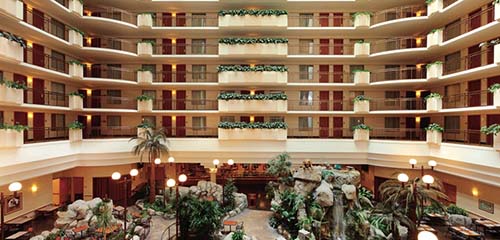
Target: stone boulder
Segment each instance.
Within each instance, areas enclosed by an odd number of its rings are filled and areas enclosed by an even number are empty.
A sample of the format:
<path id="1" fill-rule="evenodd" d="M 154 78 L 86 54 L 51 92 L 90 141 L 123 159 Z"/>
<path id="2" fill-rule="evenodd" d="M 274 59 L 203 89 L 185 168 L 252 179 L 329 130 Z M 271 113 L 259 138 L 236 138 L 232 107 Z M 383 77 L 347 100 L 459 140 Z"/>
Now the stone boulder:
<path id="1" fill-rule="evenodd" d="M 328 207 L 333 206 L 333 193 L 331 185 L 325 181 L 321 181 L 321 182 L 320 186 L 315 189 L 314 196 L 316 201 L 320 206 L 324 207 Z"/>
<path id="2" fill-rule="evenodd" d="M 215 200 L 219 202 L 222 202 L 223 190 L 222 186 L 212 182 L 206 181 L 199 181 L 197 185 L 198 186 L 191 186 L 190 189 L 190 193 L 198 198 L 203 199 L 211 200 Z"/>
<path id="3" fill-rule="evenodd" d="M 341 186 L 342 191 L 348 200 L 352 200 L 356 199 L 357 196 L 356 195 L 357 190 L 356 186 L 349 184 L 345 184 Z"/>
<path id="4" fill-rule="evenodd" d="M 360 183 L 360 172 L 352 168 L 350 168 L 346 170 L 335 170 L 337 169 L 324 170 L 324 174 L 325 178 L 326 181 L 332 184 L 335 189 L 341 189 L 342 185 L 345 185 L 343 184 L 358 186 Z"/>
<path id="5" fill-rule="evenodd" d="M 321 173 L 323 168 L 314 166 L 311 170 L 311 168 L 300 168 L 293 174 L 293 178 L 296 180 L 299 180 L 309 182 L 314 182 L 319 183 L 322 179 Z"/>
<path id="6" fill-rule="evenodd" d="M 459 225 L 469 227 L 473 226 L 472 225 L 472 219 L 469 217 L 461 215 L 454 214 L 450 214 L 449 217 L 449 221 L 450 225 L 454 226 L 455 225 Z"/>

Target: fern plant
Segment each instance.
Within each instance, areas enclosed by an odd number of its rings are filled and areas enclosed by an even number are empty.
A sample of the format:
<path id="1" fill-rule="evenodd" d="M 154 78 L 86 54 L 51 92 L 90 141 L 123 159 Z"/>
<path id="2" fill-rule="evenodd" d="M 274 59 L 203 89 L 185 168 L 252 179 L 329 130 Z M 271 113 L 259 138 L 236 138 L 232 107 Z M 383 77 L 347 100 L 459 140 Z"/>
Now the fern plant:
<path id="1" fill-rule="evenodd" d="M 431 123 L 433 124 L 429 124 L 425 129 L 427 131 L 431 131 L 444 132 L 444 128 L 440 126 L 440 125 L 436 123 Z"/>

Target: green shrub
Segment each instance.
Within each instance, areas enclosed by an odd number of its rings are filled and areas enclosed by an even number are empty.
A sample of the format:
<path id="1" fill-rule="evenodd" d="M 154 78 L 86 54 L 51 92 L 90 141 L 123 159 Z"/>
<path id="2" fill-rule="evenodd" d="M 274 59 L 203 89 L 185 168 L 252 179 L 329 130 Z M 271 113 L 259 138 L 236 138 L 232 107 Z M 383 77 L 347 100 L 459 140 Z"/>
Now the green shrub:
<path id="1" fill-rule="evenodd" d="M 137 124 L 137 128 L 144 129 L 150 129 L 155 128 L 153 127 L 155 126 L 150 123 L 146 121 L 143 122 L 141 122 L 138 126 Z"/>
<path id="2" fill-rule="evenodd" d="M 153 46 L 157 45 L 156 44 L 156 41 L 154 40 L 142 40 L 138 42 L 141 43 L 147 43 L 152 45 Z"/>
<path id="3" fill-rule="evenodd" d="M 247 44 L 284 44 L 288 43 L 288 39 L 286 38 L 222 38 L 218 40 L 220 44 L 236 45 Z"/>
<path id="4" fill-rule="evenodd" d="M 26 84 L 13 81 L 11 81 L 0 79 L 0 85 L 4 85 L 9 88 L 18 89 L 27 90 L 28 88 Z"/>
<path id="5" fill-rule="evenodd" d="M 0 32 L 0 37 L 3 37 L 9 40 L 9 41 L 13 41 L 19 44 L 22 48 L 26 48 L 28 47 L 24 39 L 9 32 L 8 32 L 2 31 L 4 32 Z"/>
<path id="6" fill-rule="evenodd" d="M 359 124 L 354 126 L 353 125 L 352 130 L 366 130 L 371 131 L 372 129 L 372 128 L 364 124 Z"/>
<path id="7" fill-rule="evenodd" d="M 238 189 L 237 188 L 235 185 L 233 180 L 231 179 L 229 179 L 224 186 L 223 191 L 223 192 L 224 211 L 227 212 L 228 212 L 235 209 L 236 205 L 235 204 L 235 200 L 234 193 L 236 193 Z"/>
<path id="8" fill-rule="evenodd" d="M 266 9 L 235 9 L 233 10 L 223 10 L 219 11 L 218 15 L 221 16 L 229 15 L 234 16 L 243 16 L 247 15 L 256 16 L 276 16 L 287 15 L 288 11 L 284 10 Z"/>
<path id="9" fill-rule="evenodd" d="M 0 123 L 0 129 L 9 130 L 13 130 L 18 132 L 22 132 L 29 129 L 29 127 L 24 125 L 19 124 L 17 123 L 13 125 L 3 124 L 5 123 Z"/>
<path id="10" fill-rule="evenodd" d="M 356 96 L 353 100 L 354 103 L 364 101 L 371 101 L 371 99 L 363 95 L 358 95 L 360 96 Z"/>
<path id="11" fill-rule="evenodd" d="M 500 89 L 500 83 L 496 83 L 492 85 L 488 88 L 489 92 L 493 93 L 497 90 Z"/>
<path id="12" fill-rule="evenodd" d="M 287 129 L 288 125 L 284 122 L 255 122 L 251 123 L 241 122 L 221 122 L 218 124 L 218 128 L 225 129 Z"/>
<path id="13" fill-rule="evenodd" d="M 258 65 L 253 67 L 249 66 L 233 65 L 221 65 L 217 67 L 218 72 L 236 71 L 239 72 L 287 72 L 288 70 L 289 69 L 285 66 L 279 65 Z"/>
<path id="14" fill-rule="evenodd" d="M 446 208 L 446 212 L 449 214 L 459 215 L 468 216 L 468 212 L 464 209 L 457 206 L 453 204 L 451 204 Z"/>
<path id="15" fill-rule="evenodd" d="M 76 130 L 77 129 L 82 129 L 84 128 L 84 124 L 79 122 L 80 121 L 75 120 L 75 121 L 70 123 L 68 127 L 70 129 Z"/>
<path id="16" fill-rule="evenodd" d="M 483 133 L 487 135 L 491 135 L 492 134 L 496 136 L 500 131 L 500 125 L 498 124 L 493 124 L 489 126 L 484 126 L 479 130 Z"/>
<path id="17" fill-rule="evenodd" d="M 441 65 L 444 63 L 441 61 L 437 61 L 430 63 L 426 65 L 427 70 L 429 68 L 433 65 Z"/>
<path id="18" fill-rule="evenodd" d="M 225 101 L 232 100 L 287 100 L 287 95 L 283 93 L 262 94 L 255 94 L 253 95 L 249 94 L 229 93 L 222 93 L 218 95 L 217 99 L 220 100 L 227 100 Z"/>
<path id="19" fill-rule="evenodd" d="M 440 125 L 436 123 L 431 123 L 433 124 L 429 124 L 425 129 L 427 131 L 431 131 L 444 132 L 444 128 L 440 126 Z"/>
<path id="20" fill-rule="evenodd" d="M 67 95 L 69 96 L 78 96 L 82 98 L 83 99 L 84 98 L 84 94 L 77 92 L 72 92 Z"/>
<path id="21" fill-rule="evenodd" d="M 431 34 L 432 34 L 439 31 L 443 31 L 443 28 L 436 28 L 438 29 L 433 29 L 428 33 Z"/>
<path id="22" fill-rule="evenodd" d="M 151 96 L 149 95 L 139 95 L 141 96 L 137 96 L 136 99 L 136 100 L 141 101 L 147 101 L 155 99 Z"/>
<path id="23" fill-rule="evenodd" d="M 78 33 L 82 36 L 86 35 L 84 33 L 84 32 L 76 28 L 72 27 L 70 27 L 70 29 Z"/>
<path id="24" fill-rule="evenodd" d="M 231 240 L 243 240 L 245 235 L 245 234 L 243 230 L 238 230 L 234 232 L 232 236 Z"/>
<path id="25" fill-rule="evenodd" d="M 438 93 L 431 93 L 425 97 L 424 100 L 426 101 L 431 98 L 437 98 L 442 99 L 442 96 Z"/>

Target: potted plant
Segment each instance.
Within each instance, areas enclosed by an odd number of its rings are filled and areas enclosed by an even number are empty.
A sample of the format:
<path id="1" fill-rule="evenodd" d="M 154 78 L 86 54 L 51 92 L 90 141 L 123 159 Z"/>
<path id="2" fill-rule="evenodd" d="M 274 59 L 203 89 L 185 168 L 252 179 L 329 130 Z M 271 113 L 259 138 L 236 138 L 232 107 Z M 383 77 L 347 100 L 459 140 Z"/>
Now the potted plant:
<path id="1" fill-rule="evenodd" d="M 25 40 L 13 34 L 3 31 L 5 32 L 0 32 L 0 54 L 2 54 L 9 58 L 19 61 L 24 61 L 24 48 L 28 48 L 27 47 Z"/>
<path id="2" fill-rule="evenodd" d="M 140 27 L 152 27 L 153 25 L 153 21 L 156 17 L 156 14 L 152 12 L 142 12 L 144 13 L 139 13 L 137 16 L 137 26 Z"/>
<path id="3" fill-rule="evenodd" d="M 12 81 L 8 81 L 1 79 L 0 80 L 0 102 L 6 103 L 9 104 L 15 104 L 19 105 L 23 103 L 24 101 L 24 90 L 27 90 L 27 86 L 23 83 L 20 83 Z"/>
<path id="4" fill-rule="evenodd" d="M 252 66 L 230 65 L 221 65 L 217 67 L 218 75 L 218 82 L 222 84 L 236 84 L 240 85 L 245 84 L 251 85 L 258 84 L 287 84 L 288 67 L 281 65 L 262 65 Z"/>
<path id="5" fill-rule="evenodd" d="M 429 112 L 436 112 L 441 111 L 442 107 L 442 96 L 438 93 L 432 93 L 427 96 L 426 96 L 424 100 L 426 101 L 426 110 Z"/>
<path id="6" fill-rule="evenodd" d="M 24 7 L 23 1 L 19 0 L 2 0 L 0 4 L 0 9 L 2 9 L 6 12 L 10 14 L 19 19 L 23 19 Z"/>
<path id="7" fill-rule="evenodd" d="M 483 133 L 487 135 L 493 135 L 493 148 L 498 151 L 500 151 L 500 135 L 498 134 L 500 131 L 500 124 L 493 124 L 489 126 L 484 126 L 479 130 Z"/>
<path id="8" fill-rule="evenodd" d="M 84 124 L 79 122 L 80 121 L 75 120 L 75 121 L 70 123 L 68 127 L 69 129 L 69 141 L 71 142 L 75 142 L 80 141 L 83 139 L 83 135 L 82 131 L 84 127 Z"/>
<path id="9" fill-rule="evenodd" d="M 219 55 L 222 56 L 233 56 L 231 55 L 249 56 L 274 55 L 285 56 L 288 54 L 288 38 L 223 38 L 219 40 Z"/>
<path id="10" fill-rule="evenodd" d="M 76 28 L 72 27 L 71 26 L 68 32 L 69 35 L 68 40 L 70 44 L 75 45 L 81 47 L 83 46 L 83 42 L 84 32 Z"/>
<path id="11" fill-rule="evenodd" d="M 354 55 L 357 56 L 369 56 L 370 54 L 370 43 L 366 42 L 363 40 L 359 40 L 354 43 Z"/>
<path id="12" fill-rule="evenodd" d="M 354 136 L 353 135 L 354 141 L 368 141 L 369 139 L 369 133 L 372 129 L 372 128 L 362 123 L 355 126 L 353 126 Z"/>
<path id="13" fill-rule="evenodd" d="M 437 28 L 439 29 L 434 29 L 430 31 L 427 35 L 427 46 L 428 48 L 432 47 L 437 46 L 443 42 L 443 28 Z"/>
<path id="14" fill-rule="evenodd" d="M 258 28 L 267 27 L 279 27 L 286 28 L 288 25 L 288 13 L 286 10 L 270 9 L 237 9 L 233 10 L 222 10 L 218 12 L 219 18 L 219 27 L 260 27 Z"/>
<path id="15" fill-rule="evenodd" d="M 13 125 L 9 125 L 2 123 L 0 125 L 0 148 L 8 148 L 19 147 L 23 145 L 24 141 L 24 131 L 28 130 L 29 128 L 28 126 L 22 125 L 17 123 Z"/>
<path id="16" fill-rule="evenodd" d="M 152 131 L 153 127 L 154 128 L 153 124 L 152 124 L 147 121 L 143 121 L 138 125 L 137 126 L 137 136 L 140 137 L 144 138 L 145 136 L 146 131 Z"/>
<path id="17" fill-rule="evenodd" d="M 154 69 L 147 67 L 143 67 L 138 69 L 137 70 L 137 80 L 138 84 L 152 84 L 153 80 L 153 77 Z"/>
<path id="18" fill-rule="evenodd" d="M 79 110 L 79 111 L 83 110 L 83 104 L 84 94 L 77 92 L 72 92 L 68 94 L 69 98 L 69 106 L 70 110 Z"/>
<path id="19" fill-rule="evenodd" d="M 431 123 L 433 124 L 430 124 L 425 128 L 426 132 L 426 142 L 430 144 L 437 144 L 437 145 L 441 144 L 442 140 L 442 132 L 444 132 L 444 128 L 440 126 L 440 125 L 436 123 Z"/>
<path id="20" fill-rule="evenodd" d="M 153 48 L 156 44 L 156 41 L 152 40 L 142 40 L 137 43 L 137 53 L 138 55 L 142 55 L 151 56 L 153 53 Z"/>
<path id="21" fill-rule="evenodd" d="M 287 131 L 288 125 L 284 122 L 253 122 L 249 123 L 243 122 L 220 122 L 218 126 L 218 136 L 219 140 L 287 140 Z"/>
<path id="22" fill-rule="evenodd" d="M 75 13 L 81 16 L 83 15 L 83 8 L 84 0 L 69 0 L 69 5 L 68 7 L 70 11 Z"/>
<path id="23" fill-rule="evenodd" d="M 494 63 L 500 63 L 500 38 L 495 39 L 490 41 L 483 42 L 478 45 L 481 47 L 488 47 L 493 46 L 494 56 Z M 496 7 L 499 8 L 500 8 L 500 7 Z"/>
<path id="24" fill-rule="evenodd" d="M 443 73 L 443 62 L 441 61 L 436 61 L 426 65 L 427 77 L 427 79 L 436 79 L 441 77 Z"/>
<path id="25" fill-rule="evenodd" d="M 427 15 L 429 16 L 437 12 L 438 12 L 443 9 L 443 0 L 425 0 L 425 2 L 427 5 Z"/>
<path id="26" fill-rule="evenodd" d="M 287 112 L 287 95 L 283 93 L 259 94 L 250 95 L 252 94 L 226 93 L 222 93 L 218 95 L 218 107 L 219 111 L 224 112 Z"/>
<path id="27" fill-rule="evenodd" d="M 73 60 L 75 59 L 68 61 L 69 65 L 69 73 L 70 77 L 81 79 L 83 79 L 83 70 L 84 64 L 77 60 Z"/>
<path id="28" fill-rule="evenodd" d="M 138 107 L 138 111 L 141 112 L 152 112 L 153 106 L 153 97 L 148 95 L 141 95 L 137 97 L 136 98 Z"/>
<path id="29" fill-rule="evenodd" d="M 368 70 L 360 69 L 356 69 L 352 71 L 352 72 L 354 76 L 354 84 L 357 85 L 368 85 L 370 82 L 370 71 Z"/>
<path id="30" fill-rule="evenodd" d="M 500 106 L 500 83 L 495 83 L 488 88 L 489 92 L 493 93 L 493 106 L 497 107 L 498 109 Z"/>
<path id="31" fill-rule="evenodd" d="M 354 112 L 357 113 L 368 113 L 370 108 L 370 98 L 367 97 L 363 95 L 358 95 L 360 96 L 356 96 L 353 100 L 354 104 Z"/>
<path id="32" fill-rule="evenodd" d="M 352 17 L 354 21 L 354 26 L 355 28 L 362 27 L 370 27 L 371 23 L 371 16 L 374 14 L 370 12 L 356 12 L 352 14 Z"/>

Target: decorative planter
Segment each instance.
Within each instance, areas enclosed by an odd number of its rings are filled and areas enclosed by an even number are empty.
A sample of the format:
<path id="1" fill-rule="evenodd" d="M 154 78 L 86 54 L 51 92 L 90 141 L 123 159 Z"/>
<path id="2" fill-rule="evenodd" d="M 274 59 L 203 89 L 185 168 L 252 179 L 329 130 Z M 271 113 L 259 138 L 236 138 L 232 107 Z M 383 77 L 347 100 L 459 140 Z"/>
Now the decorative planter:
<path id="1" fill-rule="evenodd" d="M 69 32 L 69 43 L 73 45 L 75 45 L 81 47 L 83 46 L 83 36 L 78 32 L 72 29 L 70 29 Z"/>
<path id="2" fill-rule="evenodd" d="M 264 44 L 260 43 L 258 44 L 238 44 L 234 45 L 224 44 L 219 44 L 219 55 L 222 56 L 240 56 L 238 57 L 246 56 L 250 57 L 255 56 L 280 56 L 285 57 L 288 53 L 288 45 L 283 43 L 277 44 Z"/>
<path id="3" fill-rule="evenodd" d="M 438 12 L 443 9 L 443 0 L 433 0 L 432 2 L 427 5 L 427 15 L 429 16 L 437 12 Z"/>
<path id="4" fill-rule="evenodd" d="M 79 111 L 83 110 L 83 98 L 79 96 L 74 95 L 70 95 L 72 96 L 69 96 L 69 106 L 70 110 L 77 110 Z"/>
<path id="5" fill-rule="evenodd" d="M 433 64 L 426 68 L 427 74 L 427 79 L 436 79 L 440 78 L 443 74 L 443 64 Z"/>
<path id="6" fill-rule="evenodd" d="M 369 101 L 356 101 L 358 102 L 354 102 L 354 113 L 369 113 L 370 103 Z"/>
<path id="7" fill-rule="evenodd" d="M 355 128 L 353 137 L 354 141 L 369 141 L 369 130 L 361 129 L 356 129 Z"/>
<path id="8" fill-rule="evenodd" d="M 496 134 L 498 135 L 493 135 L 493 147 L 496 151 L 500 151 L 500 134 Z"/>
<path id="9" fill-rule="evenodd" d="M 0 54 L 4 55 L 6 57 L 20 62 L 24 61 L 23 47 L 16 42 L 15 41 L 11 41 L 3 37 L 0 37 Z"/>
<path id="10" fill-rule="evenodd" d="M 138 84 L 152 84 L 153 80 L 153 75 L 151 71 L 137 71 L 137 80 Z"/>
<path id="11" fill-rule="evenodd" d="M 152 27 L 153 25 L 153 16 L 151 14 L 147 13 L 142 13 L 137 15 L 137 26 L 140 27 Z"/>
<path id="12" fill-rule="evenodd" d="M 218 139 L 221 140 L 268 140 L 285 141 L 287 138 L 287 129 L 226 129 L 218 128 Z"/>
<path id="13" fill-rule="evenodd" d="M 440 98 L 435 97 L 431 98 L 428 98 L 426 102 L 426 108 L 427 112 L 437 112 L 441 111 L 442 107 L 442 99 Z"/>
<path id="14" fill-rule="evenodd" d="M 439 46 L 443 41 L 443 30 L 441 29 L 439 29 L 433 32 L 428 34 L 427 37 L 427 48 L 433 47 L 435 46 Z"/>
<path id="15" fill-rule="evenodd" d="M 367 14 L 359 14 L 361 15 L 357 15 L 354 19 L 354 26 L 355 28 L 362 27 L 370 27 L 371 23 L 371 16 Z"/>
<path id="16" fill-rule="evenodd" d="M 438 131 L 433 131 L 427 130 L 426 133 L 426 142 L 429 144 L 433 144 L 440 145 L 442 141 L 442 133 Z"/>
<path id="17" fill-rule="evenodd" d="M 83 15 L 83 4 L 79 1 L 81 0 L 69 0 L 69 10 L 76 13 L 77 14 L 81 16 Z"/>
<path id="18" fill-rule="evenodd" d="M 354 72 L 354 84 L 357 85 L 368 85 L 370 82 L 370 72 L 366 71 L 356 71 L 358 72 Z"/>
<path id="19" fill-rule="evenodd" d="M 288 75 L 287 72 L 274 72 L 270 71 L 256 72 L 249 72 L 229 71 L 224 72 L 218 72 L 218 82 L 221 84 L 236 84 L 240 85 L 251 84 L 255 84 L 259 85 L 266 84 L 286 84 Z"/>
<path id="20" fill-rule="evenodd" d="M 70 142 L 74 142 L 81 141 L 83 138 L 82 129 L 69 129 L 69 140 Z"/>
<path id="21" fill-rule="evenodd" d="M 79 64 L 74 63 L 70 63 L 69 66 L 69 73 L 70 77 L 76 78 L 83 79 L 83 66 Z"/>
<path id="22" fill-rule="evenodd" d="M 0 129 L 0 148 L 13 148 L 22 146 L 24 142 L 24 135 L 23 131 L 19 132 L 15 130 L 9 129 Z"/>
<path id="23" fill-rule="evenodd" d="M 498 89 L 494 91 L 493 96 L 493 104 L 496 108 L 500 108 L 500 89 Z"/>
<path id="24" fill-rule="evenodd" d="M 287 112 L 287 100 L 218 100 L 218 110 L 221 112 L 270 112 L 268 113 Z"/>
<path id="25" fill-rule="evenodd" d="M 250 15 L 238 16 L 226 15 L 224 16 L 219 16 L 219 27 L 233 27 L 237 28 L 244 27 L 248 28 L 249 27 L 256 27 L 260 28 L 271 27 L 279 27 L 286 28 L 288 25 L 288 15 L 272 16 L 258 16 Z"/>
<path id="26" fill-rule="evenodd" d="M 137 54 L 140 55 L 146 55 L 151 56 L 153 53 L 153 45 L 150 43 L 144 42 L 141 42 L 137 43 Z"/>
<path id="27" fill-rule="evenodd" d="M 496 4 L 494 5 L 495 11 L 494 16 L 495 20 L 500 21 L 500 4 Z"/>
<path id="28" fill-rule="evenodd" d="M 23 19 L 24 6 L 22 1 L 16 0 L 4 0 L 0 1 L 0 9 L 2 9 L 11 15 L 19 19 Z"/>
<path id="29" fill-rule="evenodd" d="M 370 54 L 370 43 L 355 43 L 354 46 L 354 55 L 357 56 L 369 56 Z"/>
<path id="30" fill-rule="evenodd" d="M 500 62 L 500 44 L 498 44 L 494 46 L 494 63 L 499 64 Z"/>
<path id="31" fill-rule="evenodd" d="M 152 112 L 153 108 L 153 100 L 149 100 L 141 101 L 137 100 L 137 108 L 138 112 Z"/>
<path id="32" fill-rule="evenodd" d="M 149 128 L 137 128 L 137 136 L 140 137 L 145 138 L 146 134 L 147 131 L 151 131 L 153 129 Z"/>
<path id="33" fill-rule="evenodd" d="M 7 104 L 14 104 L 19 105 L 23 104 L 24 100 L 24 91 L 21 89 L 10 88 L 5 86 L 6 85 L 0 85 L 0 102 Z"/>

